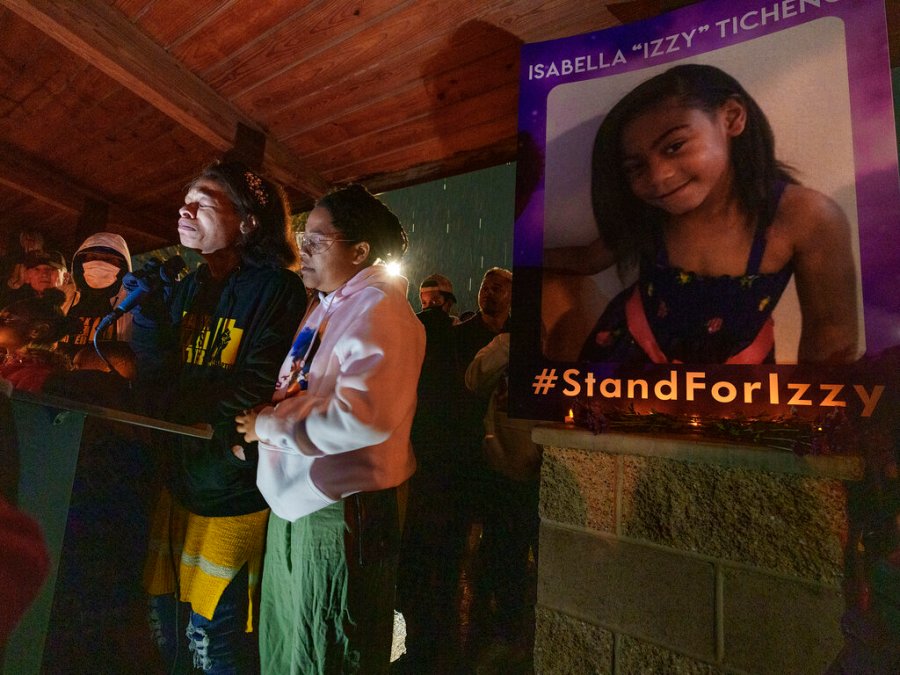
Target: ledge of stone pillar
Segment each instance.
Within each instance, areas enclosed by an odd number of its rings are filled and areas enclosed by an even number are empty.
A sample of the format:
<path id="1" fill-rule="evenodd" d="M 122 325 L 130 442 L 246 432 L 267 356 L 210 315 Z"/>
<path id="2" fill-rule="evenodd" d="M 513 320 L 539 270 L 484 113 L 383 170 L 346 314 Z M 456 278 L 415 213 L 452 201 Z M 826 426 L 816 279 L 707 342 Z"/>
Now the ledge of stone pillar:
<path id="1" fill-rule="evenodd" d="M 735 443 L 699 436 L 608 432 L 600 434 L 566 425 L 548 423 L 535 426 L 532 432 L 532 440 L 540 446 L 600 451 L 615 454 L 646 456 L 729 467 L 852 481 L 863 479 L 864 462 L 862 457 L 856 456 L 797 455 L 793 453 L 759 446 Z"/>

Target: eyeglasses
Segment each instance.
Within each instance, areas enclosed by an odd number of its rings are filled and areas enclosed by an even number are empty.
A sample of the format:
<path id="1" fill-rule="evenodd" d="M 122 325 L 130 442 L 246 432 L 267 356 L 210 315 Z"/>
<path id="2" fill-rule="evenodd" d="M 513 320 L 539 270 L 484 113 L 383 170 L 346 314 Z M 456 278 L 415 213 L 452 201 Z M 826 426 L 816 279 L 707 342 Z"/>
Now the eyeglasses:
<path id="1" fill-rule="evenodd" d="M 299 240 L 300 249 L 310 255 L 316 255 L 324 252 L 331 248 L 334 242 L 343 242 L 352 241 L 351 239 L 334 237 L 329 237 L 317 235 L 312 235 L 305 233 L 300 233 Z"/>

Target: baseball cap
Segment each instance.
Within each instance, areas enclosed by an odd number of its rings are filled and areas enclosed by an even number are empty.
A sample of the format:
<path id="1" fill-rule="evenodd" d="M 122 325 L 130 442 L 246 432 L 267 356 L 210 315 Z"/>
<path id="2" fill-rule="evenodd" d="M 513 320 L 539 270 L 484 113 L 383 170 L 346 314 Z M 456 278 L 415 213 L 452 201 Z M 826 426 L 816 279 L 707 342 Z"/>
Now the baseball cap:
<path id="1" fill-rule="evenodd" d="M 420 290 L 425 289 L 431 289 L 435 288 L 441 292 L 449 295 L 450 298 L 455 304 L 456 300 L 453 290 L 452 282 L 445 276 L 436 273 L 428 276 L 420 283 Z"/>
<path id="2" fill-rule="evenodd" d="M 63 255 L 57 251 L 32 250 L 26 254 L 23 264 L 26 269 L 37 267 L 41 265 L 48 265 L 60 270 L 66 270 L 67 266 Z"/>

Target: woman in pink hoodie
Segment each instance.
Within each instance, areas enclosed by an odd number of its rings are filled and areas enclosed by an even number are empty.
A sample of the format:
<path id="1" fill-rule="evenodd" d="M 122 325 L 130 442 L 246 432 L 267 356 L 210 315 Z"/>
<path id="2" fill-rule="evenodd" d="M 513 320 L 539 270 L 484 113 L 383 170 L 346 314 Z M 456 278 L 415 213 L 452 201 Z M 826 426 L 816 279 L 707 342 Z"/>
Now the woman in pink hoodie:
<path id="1" fill-rule="evenodd" d="M 361 186 L 352 185 L 324 196 L 309 216 L 301 245 L 302 275 L 306 287 L 318 291 L 318 302 L 312 303 L 282 366 L 271 405 L 236 416 L 237 427 L 247 441 L 259 440 L 258 486 L 271 508 L 262 585 L 260 644 L 263 673 L 387 673 L 389 666 L 400 524 L 396 490 L 416 469 L 409 436 L 416 405 L 416 388 L 424 352 L 424 330 L 406 299 L 407 280 L 391 274 L 382 262 L 397 260 L 406 251 L 407 237 L 394 213 Z"/>

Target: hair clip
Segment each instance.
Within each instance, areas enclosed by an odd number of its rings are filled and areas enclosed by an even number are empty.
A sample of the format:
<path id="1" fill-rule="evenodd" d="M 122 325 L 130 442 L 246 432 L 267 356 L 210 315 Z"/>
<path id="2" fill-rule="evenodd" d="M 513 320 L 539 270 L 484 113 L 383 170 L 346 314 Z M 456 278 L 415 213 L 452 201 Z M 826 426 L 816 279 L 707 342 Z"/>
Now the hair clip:
<path id="1" fill-rule="evenodd" d="M 248 188 L 257 203 L 261 206 L 266 206 L 268 202 L 268 198 L 265 186 L 261 177 L 250 171 L 244 172 L 244 178 Z"/>

